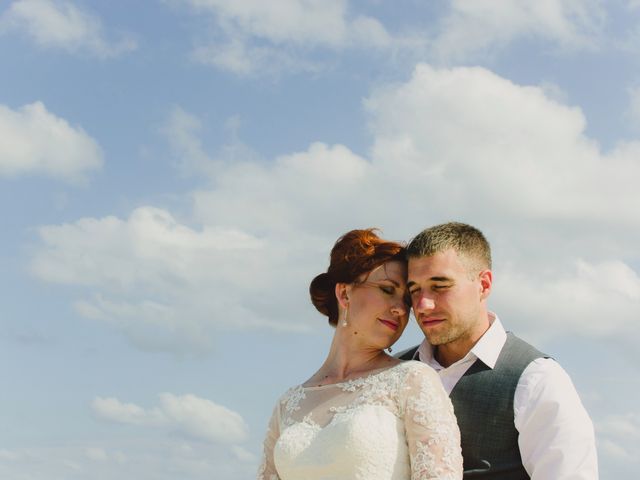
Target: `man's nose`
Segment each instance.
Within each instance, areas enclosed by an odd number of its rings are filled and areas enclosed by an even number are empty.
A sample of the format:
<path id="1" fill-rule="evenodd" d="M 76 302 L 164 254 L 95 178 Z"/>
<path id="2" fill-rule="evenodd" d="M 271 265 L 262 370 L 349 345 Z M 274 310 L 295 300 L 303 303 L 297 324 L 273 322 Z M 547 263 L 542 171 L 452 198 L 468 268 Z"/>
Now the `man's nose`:
<path id="1" fill-rule="evenodd" d="M 433 299 L 423 295 L 422 294 L 414 305 L 414 310 L 417 312 L 423 312 L 435 309 L 435 303 Z"/>

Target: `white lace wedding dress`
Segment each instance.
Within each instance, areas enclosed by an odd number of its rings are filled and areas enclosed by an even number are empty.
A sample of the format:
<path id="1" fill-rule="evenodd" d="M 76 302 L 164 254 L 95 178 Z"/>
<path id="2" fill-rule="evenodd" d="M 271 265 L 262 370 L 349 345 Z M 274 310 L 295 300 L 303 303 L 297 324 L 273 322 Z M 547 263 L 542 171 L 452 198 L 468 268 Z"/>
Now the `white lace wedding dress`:
<path id="1" fill-rule="evenodd" d="M 408 361 L 386 369 L 373 372 L 363 377 L 336 384 L 313 387 L 297 386 L 287 391 L 277 403 L 270 421 L 264 445 L 264 459 L 258 474 L 258 480 L 391 480 L 462 479 L 462 460 L 460 448 L 460 436 L 451 403 L 442 386 L 438 375 L 429 367 L 417 361 Z"/>

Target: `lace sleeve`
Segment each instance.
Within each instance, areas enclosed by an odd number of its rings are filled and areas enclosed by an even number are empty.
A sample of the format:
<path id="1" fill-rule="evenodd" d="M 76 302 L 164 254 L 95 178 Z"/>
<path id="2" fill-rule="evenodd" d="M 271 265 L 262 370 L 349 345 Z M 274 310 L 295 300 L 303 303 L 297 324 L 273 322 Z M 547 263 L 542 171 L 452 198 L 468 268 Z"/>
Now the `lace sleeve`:
<path id="1" fill-rule="evenodd" d="M 431 368 L 419 362 L 415 362 L 407 376 L 403 392 L 405 396 L 404 421 L 411 462 L 411 480 L 420 480 L 436 479 L 443 480 L 461 480 L 463 472 L 459 430 L 450 400 L 443 388 L 437 373 Z"/>
<path id="2" fill-rule="evenodd" d="M 273 452 L 275 444 L 279 437 L 280 433 L 280 423 L 279 418 L 280 402 L 278 402 L 275 407 L 268 425 L 268 427 L 263 446 L 263 457 L 257 476 L 257 480 L 280 480 L 275 467 Z"/>

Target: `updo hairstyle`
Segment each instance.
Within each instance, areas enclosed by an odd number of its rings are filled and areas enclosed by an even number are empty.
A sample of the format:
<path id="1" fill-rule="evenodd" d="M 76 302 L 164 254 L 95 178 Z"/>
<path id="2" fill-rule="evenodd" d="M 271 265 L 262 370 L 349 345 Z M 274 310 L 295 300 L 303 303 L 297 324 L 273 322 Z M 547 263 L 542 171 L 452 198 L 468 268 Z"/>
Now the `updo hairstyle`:
<path id="1" fill-rule="evenodd" d="M 312 303 L 319 312 L 328 317 L 329 324 L 333 326 L 337 325 L 339 313 L 335 289 L 336 283 L 358 283 L 361 276 L 370 272 L 377 267 L 389 261 L 397 261 L 406 262 L 405 255 L 405 248 L 399 243 L 383 240 L 375 233 L 378 229 L 371 228 L 367 229 L 350 231 L 338 239 L 331 251 L 330 258 L 330 264 L 327 272 L 317 275 L 312 281 L 309 288 Z"/>

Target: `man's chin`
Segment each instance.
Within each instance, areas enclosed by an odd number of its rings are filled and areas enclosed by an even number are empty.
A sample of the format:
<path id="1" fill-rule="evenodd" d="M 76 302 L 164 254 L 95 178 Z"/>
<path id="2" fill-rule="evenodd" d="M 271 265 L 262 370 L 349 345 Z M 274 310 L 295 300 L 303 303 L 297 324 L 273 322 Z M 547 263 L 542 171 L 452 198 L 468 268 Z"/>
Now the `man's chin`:
<path id="1" fill-rule="evenodd" d="M 450 336 L 443 334 L 437 334 L 434 332 L 427 332 L 423 332 L 429 344 L 433 346 L 437 346 L 445 344 L 450 342 Z"/>

